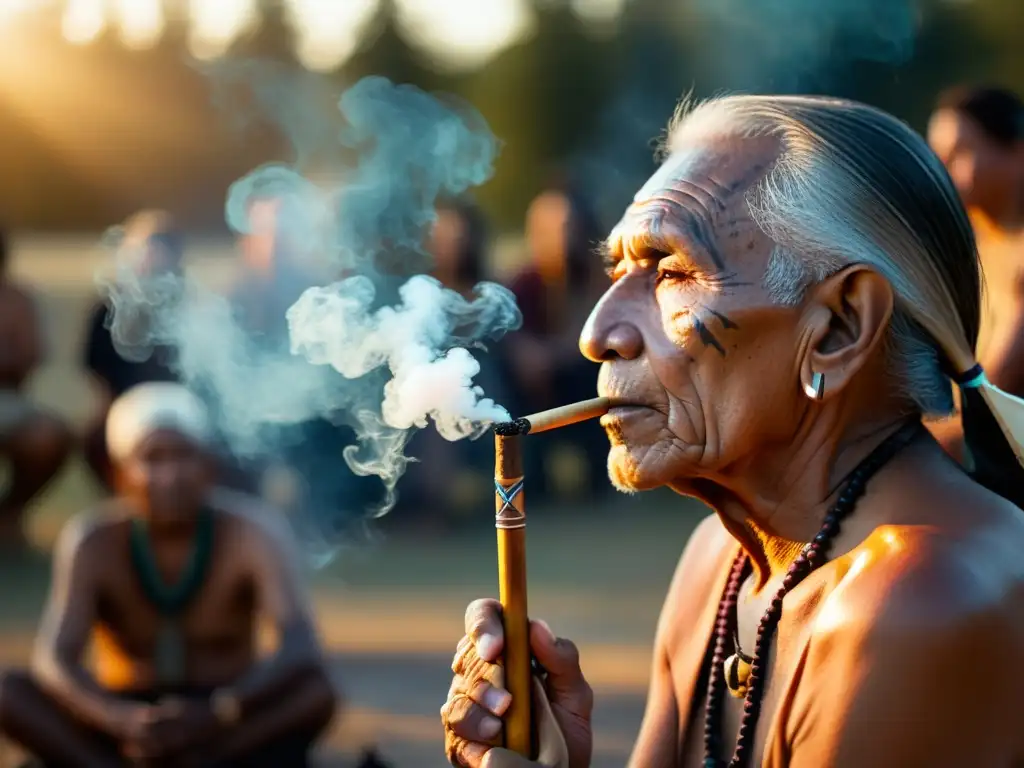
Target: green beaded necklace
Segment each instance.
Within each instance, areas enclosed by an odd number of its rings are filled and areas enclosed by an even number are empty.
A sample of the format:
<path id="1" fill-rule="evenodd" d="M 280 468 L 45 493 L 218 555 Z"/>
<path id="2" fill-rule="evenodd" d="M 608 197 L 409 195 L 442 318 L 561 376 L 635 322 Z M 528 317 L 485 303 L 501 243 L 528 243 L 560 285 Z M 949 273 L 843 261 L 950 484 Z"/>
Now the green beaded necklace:
<path id="1" fill-rule="evenodd" d="M 180 621 L 181 614 L 198 592 L 204 582 L 210 565 L 214 534 L 214 513 L 204 507 L 199 513 L 193 547 L 180 579 L 171 586 L 165 583 L 160 573 L 151 545 L 148 526 L 145 520 L 138 518 L 132 520 L 130 541 L 132 562 L 144 594 L 161 616 L 161 625 L 158 631 L 154 653 L 154 669 L 157 684 L 163 686 L 182 685 L 186 674 L 186 659 L 185 640 Z"/>

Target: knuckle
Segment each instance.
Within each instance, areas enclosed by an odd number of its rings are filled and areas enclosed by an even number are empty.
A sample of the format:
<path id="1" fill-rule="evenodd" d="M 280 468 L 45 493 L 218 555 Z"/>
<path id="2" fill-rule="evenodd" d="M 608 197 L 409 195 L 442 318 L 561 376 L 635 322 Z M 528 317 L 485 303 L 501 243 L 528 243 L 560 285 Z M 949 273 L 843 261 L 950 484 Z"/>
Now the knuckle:
<path id="1" fill-rule="evenodd" d="M 580 656 L 578 648 L 573 641 L 565 639 L 559 639 L 558 643 L 561 647 L 561 651 L 566 663 L 572 666 L 578 667 L 580 663 Z"/>
<path id="2" fill-rule="evenodd" d="M 492 628 L 500 617 L 496 602 L 492 599 L 479 599 L 472 602 L 467 608 L 465 616 L 465 631 L 469 637 L 475 639 L 485 630 Z"/>

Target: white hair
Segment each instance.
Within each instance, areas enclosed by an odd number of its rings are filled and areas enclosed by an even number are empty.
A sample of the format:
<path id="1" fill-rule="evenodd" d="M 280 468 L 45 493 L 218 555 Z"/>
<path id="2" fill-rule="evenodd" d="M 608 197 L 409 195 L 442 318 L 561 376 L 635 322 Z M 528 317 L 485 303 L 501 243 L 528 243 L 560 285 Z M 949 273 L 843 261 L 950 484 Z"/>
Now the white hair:
<path id="1" fill-rule="evenodd" d="M 147 437 L 160 430 L 170 430 L 178 433 L 200 445 L 207 445 L 212 435 L 211 425 L 207 409 L 197 396 L 183 386 L 175 383 L 154 382 L 141 384 L 130 389 L 115 400 L 108 413 L 106 424 L 106 436 L 110 457 L 116 464 L 127 460 Z"/>
<path id="2" fill-rule="evenodd" d="M 668 128 L 667 150 L 671 153 L 711 134 L 777 138 L 781 151 L 767 175 L 746 194 L 752 219 L 775 244 L 762 281 L 773 301 L 791 306 L 802 301 L 807 288 L 850 263 L 867 263 L 889 281 L 895 294 L 895 305 L 886 342 L 891 376 L 902 394 L 925 414 L 948 414 L 953 407 L 951 382 L 943 368 L 968 369 L 972 363 L 980 312 L 980 273 L 971 226 L 946 171 L 921 138 L 906 125 L 886 113 L 856 102 L 815 97 L 728 96 L 694 105 L 683 103 Z"/>

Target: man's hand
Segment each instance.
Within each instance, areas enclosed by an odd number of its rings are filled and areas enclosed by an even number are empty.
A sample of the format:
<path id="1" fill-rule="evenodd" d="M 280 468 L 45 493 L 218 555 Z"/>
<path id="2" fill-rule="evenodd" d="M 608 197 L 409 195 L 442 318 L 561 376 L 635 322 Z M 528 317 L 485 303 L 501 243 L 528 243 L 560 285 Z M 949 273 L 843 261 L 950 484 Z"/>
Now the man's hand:
<path id="1" fill-rule="evenodd" d="M 460 641 L 452 666 L 455 676 L 441 714 L 445 729 L 446 754 L 453 765 L 471 768 L 522 765 L 506 750 L 493 748 L 499 743 L 502 716 L 509 706 L 511 696 L 503 687 L 503 674 L 499 662 L 503 647 L 503 630 L 500 604 L 494 600 L 477 600 L 468 607 L 465 620 L 466 636 Z M 544 622 L 532 620 L 530 628 L 531 652 L 548 673 L 542 688 L 538 685 L 535 716 L 540 744 L 540 764 L 558 768 L 588 768 L 592 753 L 592 737 L 590 721 L 593 705 L 593 694 L 580 669 L 578 652 L 572 641 L 556 638 Z"/>
<path id="2" fill-rule="evenodd" d="M 167 699 L 152 707 L 148 707 L 133 713 L 127 724 L 122 750 L 129 759 L 145 762 L 162 760 L 173 756 L 177 756 L 210 740 L 219 731 L 220 724 L 206 701 L 176 699 Z"/>

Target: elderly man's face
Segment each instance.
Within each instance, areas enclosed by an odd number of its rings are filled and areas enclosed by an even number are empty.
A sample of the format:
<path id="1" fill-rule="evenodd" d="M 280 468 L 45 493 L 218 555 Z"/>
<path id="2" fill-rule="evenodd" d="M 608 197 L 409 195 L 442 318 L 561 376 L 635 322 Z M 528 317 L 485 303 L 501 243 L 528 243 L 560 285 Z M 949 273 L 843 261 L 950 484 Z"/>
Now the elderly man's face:
<path id="1" fill-rule="evenodd" d="M 710 138 L 672 156 L 641 190 L 609 238 L 609 259 L 613 282 L 592 313 L 581 336 L 580 348 L 589 359 L 602 362 L 598 391 L 622 403 L 601 420 L 610 438 L 609 473 L 614 484 L 624 490 L 641 490 L 671 483 L 684 484 L 696 477 L 711 477 L 746 459 L 756 447 L 792 431 L 800 346 L 799 310 L 773 304 L 762 284 L 773 245 L 750 218 L 744 195 L 767 171 L 778 149 L 774 141 Z"/>
<path id="2" fill-rule="evenodd" d="M 137 502 L 155 522 L 169 523 L 189 521 L 198 512 L 212 479 L 211 462 L 201 447 L 192 440 L 174 430 L 157 429 L 147 436 L 118 471 L 120 491 Z"/>

